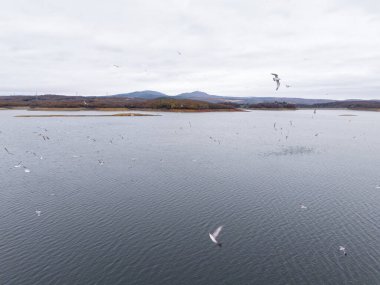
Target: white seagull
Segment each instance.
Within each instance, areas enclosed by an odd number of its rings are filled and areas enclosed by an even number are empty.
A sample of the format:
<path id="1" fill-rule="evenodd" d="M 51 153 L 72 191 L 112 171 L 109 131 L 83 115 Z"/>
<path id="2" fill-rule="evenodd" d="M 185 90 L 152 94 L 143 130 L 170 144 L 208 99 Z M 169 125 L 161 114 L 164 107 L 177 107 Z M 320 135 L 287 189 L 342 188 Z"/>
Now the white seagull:
<path id="1" fill-rule="evenodd" d="M 278 74 L 272 73 L 270 74 L 274 76 L 273 81 L 275 81 L 277 85 L 276 91 L 279 89 L 280 85 L 280 80 L 281 80 L 278 76 Z"/>
<path id="2" fill-rule="evenodd" d="M 22 165 L 22 161 L 20 161 L 17 165 L 13 166 L 16 168 L 20 168 Z"/>
<path id="3" fill-rule="evenodd" d="M 220 247 L 223 245 L 221 243 L 217 241 L 217 238 L 221 231 L 223 227 L 224 226 L 220 226 L 212 233 L 213 234 L 209 233 L 209 236 L 213 243 L 214 243 Z"/>
<path id="4" fill-rule="evenodd" d="M 339 246 L 339 250 L 343 252 L 346 257 L 347 255 L 347 254 L 346 250 L 344 246 Z"/>
<path id="5" fill-rule="evenodd" d="M 38 215 L 36 216 L 40 216 L 41 215 L 41 211 L 40 210 L 36 210 L 35 213 Z"/>

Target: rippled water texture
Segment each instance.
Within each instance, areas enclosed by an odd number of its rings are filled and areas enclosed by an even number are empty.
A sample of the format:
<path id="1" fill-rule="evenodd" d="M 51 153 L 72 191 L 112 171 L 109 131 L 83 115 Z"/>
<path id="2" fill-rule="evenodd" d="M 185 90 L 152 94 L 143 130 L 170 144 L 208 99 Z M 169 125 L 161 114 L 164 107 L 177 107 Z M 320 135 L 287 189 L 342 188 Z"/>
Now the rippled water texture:
<path id="1" fill-rule="evenodd" d="M 349 111 L 305 111 L 217 113 L 164 113 L 157 117 L 17 118 L 13 116 L 32 112 L 19 111 L 0 111 L 0 179 L 0 284 L 201 284 L 380 284 L 380 189 L 376 188 L 380 183 L 380 112 L 348 112 L 358 116 L 339 116 Z M 222 249 L 213 244 L 207 234 L 220 225 L 224 225 L 220 238 Z M 346 246 L 348 256 L 339 251 L 339 245 Z"/>

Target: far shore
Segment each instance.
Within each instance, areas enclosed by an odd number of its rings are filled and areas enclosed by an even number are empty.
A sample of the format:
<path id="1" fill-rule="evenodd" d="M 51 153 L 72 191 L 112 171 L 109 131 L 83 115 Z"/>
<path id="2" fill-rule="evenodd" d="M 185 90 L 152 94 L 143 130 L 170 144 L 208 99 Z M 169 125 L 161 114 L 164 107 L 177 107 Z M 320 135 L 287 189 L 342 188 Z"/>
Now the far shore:
<path id="1" fill-rule="evenodd" d="M 97 114 L 89 115 L 71 115 L 59 114 L 39 115 L 17 115 L 14 117 L 31 118 L 35 118 L 44 117 L 42 118 L 49 117 L 124 117 L 143 116 L 161 116 L 159 115 L 150 114 L 132 113 L 118 113 L 116 114 L 109 114 L 95 115 Z"/>
<path id="2" fill-rule="evenodd" d="M 188 113 L 188 112 L 192 113 L 215 112 L 244 112 L 247 110 L 241 109 L 156 109 L 134 108 L 90 108 L 92 109 L 86 108 L 55 108 L 57 107 L 51 108 L 44 108 L 38 107 L 40 108 L 17 107 L 13 107 L 11 108 L 0 108 L 0 110 L 14 110 L 37 111 L 65 111 L 63 112 L 70 111 L 103 111 L 107 112 L 124 111 L 133 111 L 156 112 L 181 112 Z"/>
<path id="3" fill-rule="evenodd" d="M 67 112 L 71 111 L 76 112 L 84 111 L 117 112 L 130 112 L 137 111 L 150 112 L 170 112 L 185 113 L 189 113 L 222 112 L 239 112 L 262 111 L 287 111 L 310 110 L 316 110 L 320 111 L 327 110 L 358 111 L 363 111 L 380 112 L 380 108 L 315 108 L 311 108 L 305 107 L 293 109 L 285 108 L 247 108 L 225 109 L 161 109 L 139 108 L 80 108 L 55 108 L 57 107 L 49 108 L 45 108 L 39 107 L 35 108 L 23 107 L 1 107 L 0 111 L 5 110 L 13 110 L 36 111 L 50 111 Z M 97 115 L 100 116 L 108 116 L 106 115 Z M 88 116 L 86 115 L 79 115 L 82 116 Z M 96 116 L 94 115 L 87 115 L 90 116 Z M 27 118 L 27 115 L 23 116 Z"/>

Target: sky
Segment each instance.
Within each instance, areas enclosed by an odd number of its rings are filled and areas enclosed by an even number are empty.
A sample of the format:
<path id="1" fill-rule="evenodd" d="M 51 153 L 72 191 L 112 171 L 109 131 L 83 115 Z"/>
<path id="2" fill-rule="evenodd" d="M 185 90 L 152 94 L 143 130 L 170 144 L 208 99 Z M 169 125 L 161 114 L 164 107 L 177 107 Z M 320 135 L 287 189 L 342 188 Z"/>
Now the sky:
<path id="1" fill-rule="evenodd" d="M 346 99 L 380 99 L 380 0 L 175 0 L 0 0 L 0 95 L 25 94 L 108 95 L 143 90 L 155 90 L 171 95 L 198 90 L 217 95 L 230 96 L 265 96 Z M 278 73 L 283 84 L 277 92 L 270 73 Z M 285 89 L 285 84 L 292 86 Z"/>

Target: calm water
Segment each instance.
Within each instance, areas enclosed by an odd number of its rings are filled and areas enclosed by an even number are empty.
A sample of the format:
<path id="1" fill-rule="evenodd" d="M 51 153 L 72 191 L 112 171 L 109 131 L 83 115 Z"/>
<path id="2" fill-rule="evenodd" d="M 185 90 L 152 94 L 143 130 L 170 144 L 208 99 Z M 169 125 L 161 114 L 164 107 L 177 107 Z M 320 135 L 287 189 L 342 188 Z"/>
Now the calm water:
<path id="1" fill-rule="evenodd" d="M 313 117 L 313 111 L 217 113 L 192 114 L 164 113 L 157 117 L 66 118 L 13 118 L 28 111 L 0 111 L 0 179 L 0 284 L 281 284 L 380 284 L 380 190 L 375 187 L 380 184 L 380 112 L 320 111 Z M 225 225 L 220 237 L 223 247 L 218 249 L 209 239 L 208 233 L 220 225 Z M 346 246 L 348 257 L 339 252 L 340 244 Z M 27 174 L 22 167 L 13 167 L 20 162 L 31 171 Z M 348 113 L 358 116 L 339 116 Z M 301 202 L 308 209 L 300 209 Z M 14 155 L 7 154 L 5 147 Z"/>

